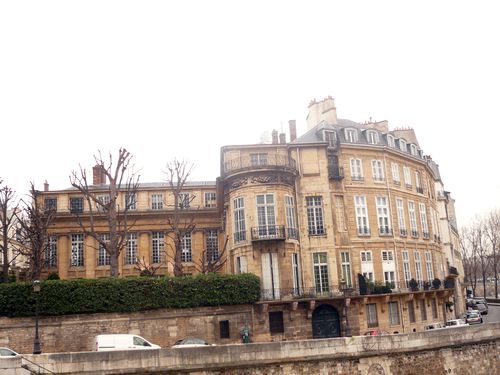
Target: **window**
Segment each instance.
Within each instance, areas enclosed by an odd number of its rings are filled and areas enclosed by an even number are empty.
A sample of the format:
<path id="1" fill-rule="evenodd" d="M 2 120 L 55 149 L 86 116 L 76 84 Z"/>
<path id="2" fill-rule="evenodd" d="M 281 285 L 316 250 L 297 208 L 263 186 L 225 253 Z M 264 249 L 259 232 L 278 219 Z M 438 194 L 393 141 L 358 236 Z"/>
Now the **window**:
<path id="1" fill-rule="evenodd" d="M 368 143 L 373 144 L 378 144 L 379 142 L 379 136 L 377 132 L 372 130 L 370 130 L 366 132 L 367 138 Z"/>
<path id="2" fill-rule="evenodd" d="M 55 198 L 45 198 L 44 203 L 44 210 L 47 211 L 57 211 L 57 199 Z"/>
<path id="3" fill-rule="evenodd" d="M 414 301 L 408 301 L 407 304 L 408 313 L 409 317 L 409 322 L 411 323 L 415 323 L 416 321 L 415 314 L 415 310 Z"/>
<path id="4" fill-rule="evenodd" d="M 285 209 L 286 213 L 287 231 L 287 237 L 290 238 L 297 239 L 298 237 L 297 226 L 296 220 L 295 209 L 294 198 L 291 196 L 286 195 L 285 198 Z"/>
<path id="5" fill-rule="evenodd" d="M 419 205 L 420 221 L 422 230 L 423 238 L 427 239 L 430 237 L 428 224 L 425 203 L 419 203 Z"/>
<path id="6" fill-rule="evenodd" d="M 328 265 L 327 267 L 327 253 L 324 252 L 320 253 L 313 253 L 313 263 L 314 277 L 316 293 L 322 294 L 323 293 L 327 293 L 329 290 Z"/>
<path id="7" fill-rule="evenodd" d="M 223 321 L 219 321 L 219 327 L 220 337 L 221 339 L 230 338 L 229 320 L 221 320 Z"/>
<path id="8" fill-rule="evenodd" d="M 350 257 L 349 252 L 341 252 L 341 257 L 342 277 L 344 278 L 347 287 L 352 287 L 352 281 L 351 270 Z"/>
<path id="9" fill-rule="evenodd" d="M 391 165 L 392 175 L 393 181 L 394 183 L 399 185 L 400 184 L 400 180 L 399 165 L 396 163 L 392 162 Z"/>
<path id="10" fill-rule="evenodd" d="M 426 308 L 425 301 L 426 300 L 423 299 L 419 300 L 419 304 L 421 316 L 421 320 L 424 321 L 428 320 L 427 319 L 427 313 Z"/>
<path id="11" fill-rule="evenodd" d="M 432 264 L 432 256 L 430 252 L 425 252 L 425 257 L 426 267 L 427 277 L 429 281 L 432 281 L 434 278 L 434 276 Z"/>
<path id="12" fill-rule="evenodd" d="M 410 170 L 407 166 L 403 166 L 403 173 L 406 187 L 411 189 L 412 185 Z"/>
<path id="13" fill-rule="evenodd" d="M 259 238 L 274 237 L 277 235 L 276 220 L 275 213 L 274 198 L 274 194 L 261 194 L 256 196 L 257 211 L 258 227 L 258 232 Z"/>
<path id="14" fill-rule="evenodd" d="M 392 231 L 391 232 L 390 223 L 388 201 L 387 197 L 378 196 L 376 199 L 377 216 L 378 220 L 379 232 L 380 235 L 390 235 Z"/>
<path id="15" fill-rule="evenodd" d="M 389 319 L 390 325 L 399 325 L 400 323 L 399 310 L 398 301 L 388 302 L 389 314 Z"/>
<path id="16" fill-rule="evenodd" d="M 56 268 L 57 266 L 57 236 L 48 236 L 47 241 L 47 247 L 45 253 L 45 267 L 48 268 Z"/>
<path id="17" fill-rule="evenodd" d="M 328 145 L 328 147 L 335 147 L 337 140 L 336 133 L 333 131 L 329 131 L 325 130 L 323 134 L 324 134 L 324 141 L 326 141 Z"/>
<path id="18" fill-rule="evenodd" d="M 293 288 L 294 288 L 293 292 L 295 296 L 299 296 L 301 293 L 301 281 L 300 274 L 301 276 L 300 265 L 300 261 L 299 254 L 297 253 L 293 253 L 292 256 L 292 266 L 293 284 Z"/>
<path id="19" fill-rule="evenodd" d="M 358 141 L 358 137 L 357 130 L 355 129 L 344 129 L 344 131 L 346 142 L 355 143 Z"/>
<path id="20" fill-rule="evenodd" d="M 219 258 L 218 239 L 218 231 L 214 229 L 209 229 L 205 231 L 205 243 L 207 260 L 212 262 L 216 262 Z"/>
<path id="21" fill-rule="evenodd" d="M 361 251 L 361 261 L 364 262 L 372 262 L 372 252 L 370 251 Z"/>
<path id="22" fill-rule="evenodd" d="M 267 153 L 254 153 L 250 154 L 251 165 L 254 166 L 264 166 L 268 164 L 267 161 Z"/>
<path id="23" fill-rule="evenodd" d="M 103 242 L 107 244 L 109 243 L 110 239 L 110 234 L 108 233 L 103 233 L 99 235 L 100 239 L 101 242 L 99 243 L 98 254 L 97 265 L 100 266 L 110 265 L 110 258 L 109 254 L 106 250 L 102 243 Z"/>
<path id="24" fill-rule="evenodd" d="M 391 289 L 395 287 L 395 272 L 393 271 L 384 271 L 384 282 L 386 285 L 390 285 Z"/>
<path id="25" fill-rule="evenodd" d="M 362 161 L 361 159 L 351 158 L 350 161 L 351 175 L 351 179 L 354 181 L 362 181 L 363 179 Z"/>
<path id="26" fill-rule="evenodd" d="M 191 262 L 192 260 L 192 248 L 191 250 L 192 243 L 192 239 L 191 232 L 189 232 L 184 234 L 181 238 L 181 261 L 184 262 Z"/>
<path id="27" fill-rule="evenodd" d="M 108 212 L 109 210 L 109 205 L 111 201 L 110 196 L 109 194 L 103 194 L 97 196 L 96 208 L 98 212 Z"/>
<path id="28" fill-rule="evenodd" d="M 72 197 L 74 198 L 70 198 L 70 212 L 73 213 L 82 213 L 84 204 L 83 198 L 79 197 Z"/>
<path id="29" fill-rule="evenodd" d="M 234 234 L 234 241 L 237 242 L 245 241 L 246 239 L 245 213 L 244 210 L 244 197 L 240 197 L 233 200 L 234 218 L 235 233 Z"/>
<path id="30" fill-rule="evenodd" d="M 308 226 L 308 231 L 309 235 L 325 235 L 323 220 L 322 196 L 312 196 L 310 197 L 306 197 L 307 214 Z"/>
<path id="31" fill-rule="evenodd" d="M 154 231 L 151 235 L 152 260 L 152 264 L 153 263 L 157 264 L 162 262 L 162 255 L 164 254 L 165 244 L 165 236 L 164 232 Z"/>
<path id="32" fill-rule="evenodd" d="M 136 200 L 136 195 L 135 193 L 127 192 L 125 196 L 125 201 L 126 209 L 129 210 L 135 210 L 137 209 L 136 204 L 137 198 Z"/>
<path id="33" fill-rule="evenodd" d="M 159 210 L 163 209 L 163 194 L 152 194 L 151 197 L 151 209 L 154 210 Z"/>
<path id="34" fill-rule="evenodd" d="M 344 200 L 343 196 L 335 196 L 335 208 L 336 212 L 337 228 L 338 231 L 346 231 L 347 229 L 345 217 L 345 213 Z"/>
<path id="35" fill-rule="evenodd" d="M 178 204 L 180 209 L 186 209 L 190 207 L 190 197 L 189 193 L 179 193 L 178 196 Z"/>
<path id="36" fill-rule="evenodd" d="M 423 190 L 421 180 L 421 175 L 419 171 L 415 171 L 415 181 L 416 189 L 418 193 L 423 194 Z"/>
<path id="37" fill-rule="evenodd" d="M 413 201 L 408 201 L 408 208 L 410 223 L 412 237 L 418 237 L 417 222 L 416 216 L 415 205 Z"/>
<path id="38" fill-rule="evenodd" d="M 407 287 L 409 287 L 409 282 L 411 279 L 411 272 L 409 260 L 409 256 L 408 251 L 404 250 L 402 253 L 403 266 L 404 276 L 405 282 Z"/>
<path id="39" fill-rule="evenodd" d="M 431 302 L 432 314 L 433 319 L 438 319 L 438 314 L 437 303 L 436 298 L 433 298 Z"/>
<path id="40" fill-rule="evenodd" d="M 372 281 L 374 281 L 373 276 L 373 272 L 362 272 L 362 274 L 365 278 L 368 281 L 374 282 Z"/>
<path id="41" fill-rule="evenodd" d="M 388 134 L 387 137 L 387 143 L 389 147 L 395 148 L 395 140 L 394 136 Z"/>
<path id="42" fill-rule="evenodd" d="M 407 152 L 407 142 L 405 140 L 401 139 L 399 141 L 399 147 L 401 151 L 406 152 Z"/>
<path id="43" fill-rule="evenodd" d="M 381 252 L 382 256 L 382 260 L 385 261 L 393 261 L 394 259 L 393 255 L 393 251 L 391 250 L 384 250 Z"/>
<path id="44" fill-rule="evenodd" d="M 247 261 L 246 256 L 239 256 L 237 257 L 236 258 L 236 274 L 246 273 L 247 271 Z"/>
<path id="45" fill-rule="evenodd" d="M 205 204 L 205 208 L 214 208 L 217 206 L 216 201 L 216 192 L 205 192 L 204 196 Z"/>
<path id="46" fill-rule="evenodd" d="M 416 156 L 418 156 L 418 149 L 416 145 L 414 144 L 410 144 L 410 151 L 411 155 Z"/>
<path id="47" fill-rule="evenodd" d="M 379 182 L 384 181 L 385 179 L 383 163 L 381 160 L 372 160 L 372 172 L 374 181 Z"/>
<path id="48" fill-rule="evenodd" d="M 281 311 L 276 311 L 274 312 L 269 312 L 269 326 L 270 332 L 271 334 L 275 334 L 284 333 L 283 312 Z"/>
<path id="49" fill-rule="evenodd" d="M 378 327 L 377 304 L 373 303 L 369 303 L 371 304 L 366 304 L 366 310 L 367 324 L 368 328 L 374 327 Z"/>
<path id="50" fill-rule="evenodd" d="M 357 231 L 359 235 L 370 235 L 369 226 L 367 209 L 366 200 L 366 196 L 358 196 L 354 196 L 355 202 L 356 219 L 357 227 Z"/>
<path id="51" fill-rule="evenodd" d="M 407 235 L 407 231 L 406 227 L 405 218 L 404 208 L 403 199 L 399 198 L 396 199 L 397 214 L 398 218 L 398 222 L 400 233 L 401 236 L 406 237 Z"/>
<path id="52" fill-rule="evenodd" d="M 71 237 L 71 261 L 70 265 L 73 266 L 84 266 L 84 252 L 83 248 L 84 242 L 84 238 L 83 234 L 72 234 Z"/>
<path id="53" fill-rule="evenodd" d="M 138 238 L 137 233 L 128 233 L 127 236 L 127 241 L 125 257 L 125 264 L 128 265 L 136 264 L 137 256 Z"/>
<path id="54" fill-rule="evenodd" d="M 419 282 L 423 280 L 422 274 L 421 261 L 420 253 L 417 251 L 414 252 L 415 268 L 417 281 L 419 281 Z"/>

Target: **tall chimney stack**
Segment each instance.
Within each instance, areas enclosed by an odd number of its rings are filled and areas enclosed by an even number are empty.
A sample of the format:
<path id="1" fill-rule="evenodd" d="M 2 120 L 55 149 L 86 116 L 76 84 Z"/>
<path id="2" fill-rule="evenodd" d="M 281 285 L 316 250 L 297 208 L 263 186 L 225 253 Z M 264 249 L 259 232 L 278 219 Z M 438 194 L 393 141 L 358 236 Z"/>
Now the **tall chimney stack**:
<path id="1" fill-rule="evenodd" d="M 296 124 L 296 120 L 289 120 L 289 126 L 290 142 L 293 142 L 297 137 Z"/>
<path id="2" fill-rule="evenodd" d="M 278 131 L 274 129 L 272 132 L 272 144 L 278 144 Z"/>
<path id="3" fill-rule="evenodd" d="M 284 133 L 280 133 L 279 136 L 279 140 L 280 144 L 286 144 L 286 134 Z"/>
<path id="4" fill-rule="evenodd" d="M 105 184 L 106 182 L 106 176 L 101 166 L 97 165 L 93 167 L 93 185 L 98 185 Z"/>
<path id="5" fill-rule="evenodd" d="M 48 184 L 47 180 L 45 180 L 44 185 L 44 192 L 48 192 L 49 190 L 49 182 Z"/>

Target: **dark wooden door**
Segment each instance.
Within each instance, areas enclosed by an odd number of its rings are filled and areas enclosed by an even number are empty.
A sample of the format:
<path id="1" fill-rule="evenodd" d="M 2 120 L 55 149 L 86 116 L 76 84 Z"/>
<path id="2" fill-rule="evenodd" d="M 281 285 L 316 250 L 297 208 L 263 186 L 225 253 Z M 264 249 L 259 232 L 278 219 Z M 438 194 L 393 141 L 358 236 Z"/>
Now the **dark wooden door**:
<path id="1" fill-rule="evenodd" d="M 325 338 L 340 337 L 340 321 L 338 311 L 333 307 L 329 305 L 324 304 L 315 309 L 312 316 L 312 324 L 313 338 Z"/>

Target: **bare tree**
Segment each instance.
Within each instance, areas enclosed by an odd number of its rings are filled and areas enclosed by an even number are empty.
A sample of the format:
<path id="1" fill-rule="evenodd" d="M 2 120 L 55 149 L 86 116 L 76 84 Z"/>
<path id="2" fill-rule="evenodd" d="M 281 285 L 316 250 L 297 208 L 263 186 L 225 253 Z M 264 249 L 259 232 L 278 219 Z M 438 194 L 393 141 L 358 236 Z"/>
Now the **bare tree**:
<path id="1" fill-rule="evenodd" d="M 473 231 L 469 227 L 465 227 L 461 229 L 460 243 L 462 250 L 462 258 L 466 283 L 470 285 L 474 295 L 476 290 L 477 285 L 478 273 L 478 267 L 479 261 L 477 253 L 477 246 Z"/>
<path id="2" fill-rule="evenodd" d="M 193 166 L 185 161 L 180 161 L 175 159 L 171 162 L 167 163 L 165 174 L 174 198 L 172 214 L 167 217 L 167 225 L 169 229 L 167 235 L 171 240 L 173 244 L 168 244 L 172 249 L 172 255 L 167 254 L 167 258 L 172 262 L 174 275 L 178 276 L 182 275 L 182 241 L 185 236 L 193 232 L 196 226 L 195 220 L 196 216 L 194 212 L 188 210 L 196 196 L 186 194 L 184 190 L 191 173 Z"/>
<path id="3" fill-rule="evenodd" d="M 14 250 L 16 242 L 16 224 L 17 222 L 15 214 L 18 209 L 18 204 L 14 202 L 15 198 L 15 193 L 9 186 L 4 186 L 0 188 L 0 234 L 1 238 L 0 245 L 0 251 L 2 255 L 2 280 L 7 281 L 9 277 L 9 270 L 17 255 L 13 250 Z M 0 185 L 4 182 L 0 179 Z"/>
<path id="4" fill-rule="evenodd" d="M 48 254 L 50 246 L 48 239 L 48 229 L 53 221 L 55 214 L 55 210 L 45 207 L 43 203 L 38 199 L 39 193 L 35 188 L 34 183 L 30 182 L 30 188 L 29 201 L 21 200 L 22 208 L 16 215 L 20 228 L 17 235 L 20 245 L 16 250 L 28 260 L 29 270 L 28 278 L 31 280 L 39 280 L 41 272 Z"/>
<path id="5" fill-rule="evenodd" d="M 474 283 L 477 283 L 477 273 L 479 270 L 482 281 L 483 294 L 486 298 L 486 284 L 488 273 L 489 264 L 488 251 L 489 245 L 487 238 L 485 227 L 485 222 L 482 218 L 478 217 L 476 219 L 465 232 L 466 247 L 468 247 L 470 252 L 474 258 L 475 263 L 474 274 Z M 475 295 L 475 286 L 473 289 Z"/>
<path id="6" fill-rule="evenodd" d="M 142 257 L 142 259 L 137 257 L 136 262 L 134 268 L 138 271 L 139 271 L 140 276 L 155 276 L 155 275 L 158 270 L 162 265 L 162 263 L 156 264 L 152 264 L 147 261 L 146 261 L 145 257 Z"/>
<path id="7" fill-rule="evenodd" d="M 88 210 L 84 218 L 80 213 L 76 213 L 79 225 L 85 235 L 92 237 L 109 255 L 110 277 L 119 277 L 118 259 L 127 242 L 129 230 L 133 227 L 134 223 L 129 222 L 129 211 L 135 208 L 136 200 L 136 194 L 138 189 L 140 176 L 135 173 L 131 164 L 132 156 L 125 148 L 120 148 L 115 165 L 111 152 L 107 161 L 103 159 L 100 152 L 94 156 L 95 162 L 94 172 L 103 174 L 109 183 L 97 187 L 89 183 L 86 170 L 80 166 L 79 171 L 73 171 L 70 177 L 71 185 L 77 189 L 82 194 Z M 104 222 L 109 236 L 104 236 L 104 232 L 97 230 L 97 221 Z M 121 195 L 125 195 L 125 204 L 120 205 L 119 199 Z"/>
<path id="8" fill-rule="evenodd" d="M 216 273 L 222 270 L 226 263 L 227 259 L 226 252 L 229 238 L 230 237 L 226 236 L 223 247 L 219 252 L 219 249 L 213 249 L 205 248 L 202 253 L 196 266 L 197 270 L 203 274 L 215 272 Z"/>
<path id="9" fill-rule="evenodd" d="M 499 257 L 500 235 L 500 210 L 494 210 L 489 213 L 486 218 L 485 226 L 485 230 L 486 236 L 489 242 L 490 248 L 491 269 L 493 274 L 495 296 L 498 300 L 498 263 Z"/>

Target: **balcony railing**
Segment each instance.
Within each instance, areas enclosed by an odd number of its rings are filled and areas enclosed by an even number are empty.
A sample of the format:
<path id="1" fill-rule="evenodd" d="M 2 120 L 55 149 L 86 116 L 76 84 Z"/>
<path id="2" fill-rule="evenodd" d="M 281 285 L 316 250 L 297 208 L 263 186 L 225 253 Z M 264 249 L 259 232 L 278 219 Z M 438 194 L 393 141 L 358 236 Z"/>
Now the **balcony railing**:
<path id="1" fill-rule="evenodd" d="M 383 227 L 379 227 L 379 235 L 382 236 L 388 236 L 392 235 L 392 229 L 388 226 L 381 226 Z"/>
<path id="2" fill-rule="evenodd" d="M 260 226 L 251 228 L 251 235 L 252 241 L 275 240 L 286 240 L 285 227 L 283 226 Z"/>
<path id="3" fill-rule="evenodd" d="M 245 156 L 226 161 L 223 165 L 223 171 L 224 175 L 246 170 L 266 169 L 283 170 L 287 170 L 295 173 L 297 170 L 296 165 L 296 161 L 287 155 L 267 155 L 266 159 L 256 161 L 249 156 Z"/>
<path id="4" fill-rule="evenodd" d="M 261 289 L 261 300 L 267 301 L 274 300 L 286 300 L 292 298 L 299 299 L 304 298 L 330 298 L 335 297 L 339 298 L 344 296 L 344 291 L 340 285 L 329 285 L 329 286 L 287 288 Z M 346 287 L 345 292 L 346 296 L 358 295 L 357 291 L 351 287 Z"/>
<path id="5" fill-rule="evenodd" d="M 369 236 L 370 234 L 370 228 L 366 227 L 358 227 L 357 230 L 357 234 L 361 236 Z"/>

